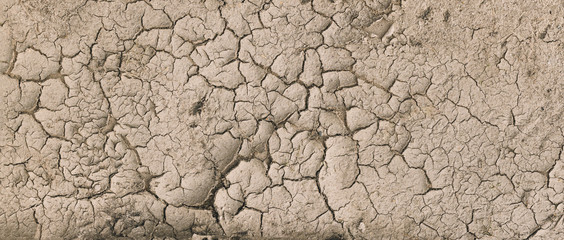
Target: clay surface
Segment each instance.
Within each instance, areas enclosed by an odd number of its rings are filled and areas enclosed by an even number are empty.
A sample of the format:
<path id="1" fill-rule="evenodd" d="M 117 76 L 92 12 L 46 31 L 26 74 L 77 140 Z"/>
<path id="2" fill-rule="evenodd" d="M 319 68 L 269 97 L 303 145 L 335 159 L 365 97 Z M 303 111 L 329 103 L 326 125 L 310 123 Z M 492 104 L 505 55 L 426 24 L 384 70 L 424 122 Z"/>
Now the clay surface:
<path id="1" fill-rule="evenodd" d="M 560 239 L 564 239 L 564 30 L 564 7 L 560 1 L 323 0 L 0 0 L 0 239 Z"/>

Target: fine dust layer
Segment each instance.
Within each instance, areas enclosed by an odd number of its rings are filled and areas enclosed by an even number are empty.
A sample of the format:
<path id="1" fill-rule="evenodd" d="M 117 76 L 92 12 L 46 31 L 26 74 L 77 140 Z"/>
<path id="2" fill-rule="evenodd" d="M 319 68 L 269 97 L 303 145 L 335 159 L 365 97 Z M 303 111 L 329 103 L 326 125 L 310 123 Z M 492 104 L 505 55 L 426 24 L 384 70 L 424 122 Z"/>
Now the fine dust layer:
<path id="1" fill-rule="evenodd" d="M 560 1 L 272 0 L 124 0 L 102 1 L 78 0 L 0 0 L 0 239 L 532 239 L 564 239 L 564 99 L 564 18 L 564 7 Z"/>

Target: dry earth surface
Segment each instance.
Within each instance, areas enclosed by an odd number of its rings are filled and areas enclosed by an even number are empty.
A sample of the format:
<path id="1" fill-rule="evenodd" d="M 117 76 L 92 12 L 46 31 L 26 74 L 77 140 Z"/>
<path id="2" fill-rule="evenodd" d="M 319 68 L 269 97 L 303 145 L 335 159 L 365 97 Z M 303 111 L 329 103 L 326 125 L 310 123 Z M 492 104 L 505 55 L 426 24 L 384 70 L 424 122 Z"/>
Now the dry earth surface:
<path id="1" fill-rule="evenodd" d="M 564 95 L 564 6 L 561 1 L 389 0 L 137 0 L 0 0 L 0 234 L 2 239 L 564 239 Z"/>

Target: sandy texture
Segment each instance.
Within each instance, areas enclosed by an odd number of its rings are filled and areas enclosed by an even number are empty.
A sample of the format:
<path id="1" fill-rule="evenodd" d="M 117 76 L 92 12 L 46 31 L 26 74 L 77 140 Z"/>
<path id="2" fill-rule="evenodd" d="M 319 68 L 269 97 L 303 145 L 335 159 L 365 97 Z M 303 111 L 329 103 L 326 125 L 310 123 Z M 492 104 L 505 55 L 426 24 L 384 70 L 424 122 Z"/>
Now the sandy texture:
<path id="1" fill-rule="evenodd" d="M 564 7 L 560 1 L 283 0 L 144 0 L 89 1 L 85 0 L 0 0 L 0 239 L 564 239 L 564 147 L 564 62 Z"/>

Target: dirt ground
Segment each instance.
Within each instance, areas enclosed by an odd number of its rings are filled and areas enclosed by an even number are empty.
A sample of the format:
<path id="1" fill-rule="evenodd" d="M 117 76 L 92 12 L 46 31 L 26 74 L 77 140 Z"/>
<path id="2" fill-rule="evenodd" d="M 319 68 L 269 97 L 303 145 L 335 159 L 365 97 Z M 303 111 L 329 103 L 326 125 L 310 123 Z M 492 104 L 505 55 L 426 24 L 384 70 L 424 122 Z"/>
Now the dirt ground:
<path id="1" fill-rule="evenodd" d="M 0 0 L 0 239 L 434 239 L 564 239 L 564 31 L 564 4 L 560 1 L 480 0 L 123 0 Z"/>

